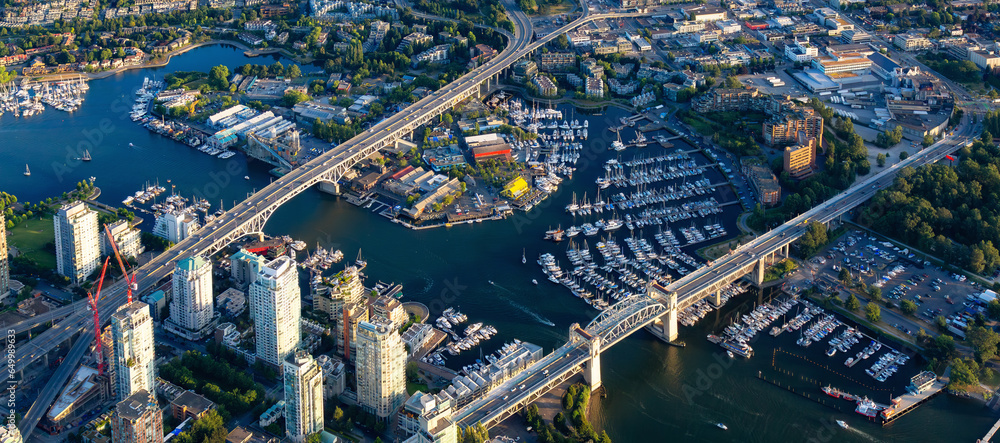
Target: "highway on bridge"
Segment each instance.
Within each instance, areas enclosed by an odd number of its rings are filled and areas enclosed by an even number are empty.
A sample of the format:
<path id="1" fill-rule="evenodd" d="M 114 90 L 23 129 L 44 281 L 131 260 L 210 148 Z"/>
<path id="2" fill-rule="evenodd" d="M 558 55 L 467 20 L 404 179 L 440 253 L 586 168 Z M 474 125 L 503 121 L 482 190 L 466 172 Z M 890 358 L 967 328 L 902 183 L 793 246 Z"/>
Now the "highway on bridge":
<path id="1" fill-rule="evenodd" d="M 333 181 L 340 178 L 329 176 L 334 167 L 351 166 L 390 141 L 397 140 L 415 128 L 418 119 L 425 122 L 451 108 L 456 98 L 479 94 L 482 83 L 496 77 L 520 59 L 538 49 L 557 36 L 591 21 L 604 18 L 650 15 L 642 13 L 588 15 L 587 11 L 578 19 L 532 43 L 531 22 L 510 0 L 504 4 L 515 27 L 514 38 L 497 57 L 406 108 L 374 125 L 368 130 L 291 171 L 273 182 L 135 271 L 136 283 L 140 294 L 159 284 L 172 273 L 176 262 L 187 257 L 213 254 L 238 238 L 233 233 L 242 235 L 260 232 L 267 219 L 281 204 L 318 183 Z M 79 333 L 85 334 L 73 346 L 65 359 L 38 395 L 20 425 L 22 436 L 27 440 L 41 418 L 75 370 L 91 344 L 93 321 L 89 310 L 66 307 L 46 318 L 51 319 L 74 311 L 53 327 L 39 334 L 28 342 L 19 344 L 15 360 L 15 371 L 21 371 Z M 106 287 L 98 303 L 102 325 L 108 322 L 111 314 L 126 302 L 126 284 L 121 280 Z M 44 322 L 30 319 L 23 324 L 11 327 L 21 331 Z"/>
<path id="2" fill-rule="evenodd" d="M 857 184 L 784 224 L 746 244 L 727 256 L 716 260 L 668 286 L 668 290 L 678 293 L 678 307 L 689 305 L 707 295 L 706 290 L 721 276 L 744 269 L 760 260 L 762 255 L 776 250 L 804 233 L 810 221 L 826 223 L 851 210 L 869 199 L 879 190 L 891 185 L 897 174 L 906 167 L 916 167 L 935 162 L 971 143 L 973 137 L 981 129 L 979 125 L 971 125 L 967 115 L 952 134 L 933 145 Z M 552 387 L 548 378 L 579 369 L 590 356 L 586 343 L 575 344 L 568 342 L 511 379 L 492 390 L 483 397 L 461 408 L 454 417 L 457 424 L 463 428 L 480 423 L 495 424 L 496 419 L 509 411 L 526 405 L 526 396 L 532 396 L 531 401 L 541 395 L 543 390 Z M 614 325 L 599 325 L 600 330 L 592 330 L 588 327 L 588 332 L 603 337 L 612 330 Z M 624 337 L 615 336 L 612 341 L 602 339 L 602 350 Z M 636 323 L 630 333 L 642 328 L 645 324 Z M 631 301 L 627 299 L 619 303 Z"/>

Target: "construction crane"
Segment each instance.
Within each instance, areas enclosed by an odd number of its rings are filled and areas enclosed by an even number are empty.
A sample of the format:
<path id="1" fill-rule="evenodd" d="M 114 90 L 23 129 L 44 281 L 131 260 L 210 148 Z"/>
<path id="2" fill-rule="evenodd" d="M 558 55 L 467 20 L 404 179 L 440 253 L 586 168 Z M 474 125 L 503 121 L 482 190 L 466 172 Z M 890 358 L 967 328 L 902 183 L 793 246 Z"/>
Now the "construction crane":
<path id="1" fill-rule="evenodd" d="M 105 274 L 110 257 L 107 257 L 101 271 L 96 294 L 92 295 L 89 291 L 87 292 L 88 300 L 91 309 L 93 313 L 96 355 L 98 366 L 98 371 L 99 375 L 103 375 L 104 369 L 104 364 L 99 314 L 97 304 L 103 284 Z"/>
<path id="2" fill-rule="evenodd" d="M 124 278 L 126 279 L 127 287 L 127 305 L 131 305 L 133 298 L 133 290 L 137 290 L 137 286 L 134 273 L 130 276 L 127 271 L 124 265 L 114 238 L 107 225 L 105 225 L 105 230 L 107 234 L 109 241 L 121 270 Z"/>

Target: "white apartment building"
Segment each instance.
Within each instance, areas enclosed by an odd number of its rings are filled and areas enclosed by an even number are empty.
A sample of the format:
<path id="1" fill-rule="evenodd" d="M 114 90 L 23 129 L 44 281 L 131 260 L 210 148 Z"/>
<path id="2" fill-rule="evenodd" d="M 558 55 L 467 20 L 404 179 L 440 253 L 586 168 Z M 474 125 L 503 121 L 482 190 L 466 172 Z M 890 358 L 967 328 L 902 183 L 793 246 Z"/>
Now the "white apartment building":
<path id="1" fill-rule="evenodd" d="M 120 254 L 124 258 L 129 257 L 136 258 L 145 250 L 141 242 L 141 231 L 137 228 L 130 226 L 127 220 L 120 220 L 108 225 L 110 231 Z M 99 234 L 101 249 L 101 254 L 107 256 L 114 256 L 114 251 L 111 244 L 105 232 L 102 229 Z"/>
<path id="2" fill-rule="evenodd" d="M 156 218 L 153 234 L 164 238 L 173 243 L 177 243 L 191 235 L 199 228 L 197 218 L 192 215 L 185 212 L 167 212 Z"/>
<path id="3" fill-rule="evenodd" d="M 263 266 L 254 282 L 249 286 L 251 316 L 254 320 L 256 337 L 256 358 L 277 368 L 282 367 L 284 360 L 293 353 L 300 340 L 301 296 L 298 281 L 298 274 L 295 261 L 287 256 L 280 256 Z"/>
<path id="4" fill-rule="evenodd" d="M 357 392 L 358 404 L 367 412 L 375 414 L 378 419 L 387 419 L 399 409 L 406 397 L 405 374 L 406 352 L 402 341 L 397 331 L 385 325 L 361 322 L 358 327 L 356 367 Z"/>
<path id="5" fill-rule="evenodd" d="M 155 392 L 155 378 L 153 326 L 148 304 L 141 302 L 134 302 L 122 307 L 112 315 L 111 323 L 114 351 L 117 399 L 122 400 L 141 390 Z"/>
<path id="6" fill-rule="evenodd" d="M 315 360 L 308 352 L 299 350 L 284 362 L 284 391 L 286 434 L 293 442 L 303 443 L 309 435 L 322 431 L 324 420 L 323 374 Z"/>
<path id="7" fill-rule="evenodd" d="M 59 274 L 68 277 L 72 283 L 81 283 L 100 266 L 100 249 L 97 213 L 89 209 L 85 203 L 79 201 L 62 206 L 54 218 L 54 223 L 57 263 L 57 270 Z"/>
<path id="8" fill-rule="evenodd" d="M 211 261 L 199 256 L 195 256 L 179 261 L 173 274 L 172 295 L 170 306 L 170 316 L 167 321 L 168 330 L 190 340 L 199 340 L 211 332 L 214 309 L 212 266 Z"/>

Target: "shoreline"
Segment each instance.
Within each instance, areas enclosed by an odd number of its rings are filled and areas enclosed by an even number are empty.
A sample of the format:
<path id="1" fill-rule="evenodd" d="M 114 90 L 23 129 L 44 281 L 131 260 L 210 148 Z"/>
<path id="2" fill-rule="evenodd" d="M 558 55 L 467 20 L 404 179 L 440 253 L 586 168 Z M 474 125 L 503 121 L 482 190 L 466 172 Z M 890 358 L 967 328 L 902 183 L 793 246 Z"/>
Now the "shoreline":
<path id="1" fill-rule="evenodd" d="M 274 48 L 258 50 L 253 49 L 239 42 L 228 40 L 219 40 L 214 39 L 203 42 L 192 44 L 168 53 L 163 56 L 151 59 L 143 64 L 122 67 L 96 73 L 81 72 L 50 74 L 26 77 L 32 81 L 56 81 L 68 78 L 77 78 L 83 75 L 88 81 L 104 79 L 131 70 L 160 68 L 168 66 L 173 57 L 181 55 L 191 50 L 212 45 L 229 45 L 245 52 L 242 53 L 248 57 L 253 57 L 278 53 L 282 56 L 304 63 L 284 52 L 283 48 Z"/>

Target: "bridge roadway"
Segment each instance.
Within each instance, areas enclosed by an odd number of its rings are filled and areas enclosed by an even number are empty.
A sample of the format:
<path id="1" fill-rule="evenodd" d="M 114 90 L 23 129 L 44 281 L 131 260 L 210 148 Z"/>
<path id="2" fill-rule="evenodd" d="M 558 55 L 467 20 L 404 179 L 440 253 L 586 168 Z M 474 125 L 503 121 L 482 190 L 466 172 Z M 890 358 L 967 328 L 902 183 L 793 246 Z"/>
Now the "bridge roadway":
<path id="1" fill-rule="evenodd" d="M 747 274 L 747 270 L 756 267 L 765 255 L 778 251 L 802 235 L 811 221 L 828 223 L 867 200 L 878 190 L 890 185 L 898 173 L 905 167 L 916 167 L 935 162 L 971 143 L 972 139 L 981 129 L 980 125 L 970 125 L 966 116 L 952 135 L 842 192 L 832 198 L 736 250 L 728 256 L 718 259 L 668 286 L 669 293 L 677 294 L 676 311 L 710 295 L 720 287 L 715 282 L 726 279 L 730 282 Z M 578 372 L 587 374 L 592 344 L 575 338 L 572 326 L 569 341 L 508 381 L 494 388 L 483 397 L 459 409 L 452 418 L 461 429 L 480 423 L 489 428 L 498 424 Z M 639 329 L 650 325 L 669 310 L 669 301 L 662 297 L 637 294 L 618 302 L 598 315 L 585 329 L 586 334 L 599 339 L 595 342 L 599 354 Z M 599 380 L 587 379 L 594 386 L 599 385 Z M 599 369 L 591 374 L 600 374 Z"/>
<path id="2" fill-rule="evenodd" d="M 497 57 L 398 113 L 383 120 L 364 132 L 279 178 L 195 233 L 136 270 L 137 294 L 141 294 L 164 281 L 172 273 L 176 262 L 190 256 L 214 254 L 229 244 L 245 236 L 261 233 L 267 220 L 283 203 L 319 183 L 335 183 L 353 165 L 425 124 L 466 98 L 480 94 L 481 86 L 498 77 L 520 59 L 533 53 L 555 37 L 591 21 L 606 18 L 647 16 L 652 13 L 600 14 L 591 16 L 587 11 L 578 19 L 532 43 L 530 19 L 511 1 L 505 1 L 504 5 L 515 26 L 514 38 Z M 39 334 L 27 343 L 20 344 L 16 352 L 15 371 L 19 372 L 78 334 L 83 333 L 84 340 L 77 340 L 62 364 L 39 393 L 21 423 L 21 435 L 27 439 L 49 406 L 70 377 L 91 344 L 93 320 L 88 310 L 74 308 L 74 312 L 53 327 Z M 126 302 L 126 286 L 121 280 L 106 288 L 99 303 L 101 325 L 107 324 L 111 314 Z M 27 330 L 25 326 L 12 325 L 14 329 Z M 25 325 L 40 324 L 29 319 Z"/>

